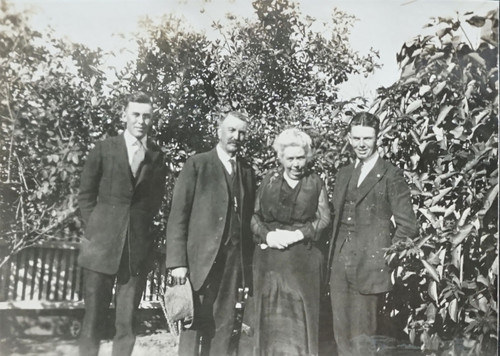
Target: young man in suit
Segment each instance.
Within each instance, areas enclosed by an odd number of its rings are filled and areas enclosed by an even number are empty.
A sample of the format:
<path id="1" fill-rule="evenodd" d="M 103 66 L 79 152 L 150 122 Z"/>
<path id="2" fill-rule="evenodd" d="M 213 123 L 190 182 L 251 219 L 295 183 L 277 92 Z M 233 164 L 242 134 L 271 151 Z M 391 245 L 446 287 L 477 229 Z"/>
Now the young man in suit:
<path id="1" fill-rule="evenodd" d="M 221 356 L 230 354 L 234 343 L 230 342 L 235 316 L 235 307 L 239 287 L 248 286 L 252 278 L 247 273 L 251 266 L 250 260 L 253 250 L 250 228 L 250 219 L 253 211 L 254 193 L 254 178 L 252 168 L 236 154 L 247 136 L 247 116 L 238 112 L 230 112 L 219 122 L 218 133 L 219 143 L 211 151 L 195 155 L 187 160 L 179 176 L 174 190 L 171 210 L 167 224 L 166 265 L 170 270 L 173 282 L 183 284 L 189 276 L 194 292 L 194 302 L 195 310 L 194 323 L 190 330 L 183 331 L 180 338 L 179 355 L 208 355 Z"/>
<path id="2" fill-rule="evenodd" d="M 363 337 L 376 335 L 378 306 L 384 293 L 391 290 L 390 271 L 384 259 L 384 250 L 397 240 L 417 236 L 418 228 L 411 201 L 410 192 L 401 170 L 379 157 L 376 148 L 377 136 L 379 132 L 379 121 L 376 116 L 366 112 L 360 112 L 352 119 L 348 138 L 356 156 L 356 162 L 338 171 L 333 197 L 333 204 L 335 216 L 332 239 L 329 252 L 328 265 L 331 270 L 329 278 L 333 319 L 333 329 L 339 355 L 370 355 L 371 350 L 364 347 Z"/>
<path id="3" fill-rule="evenodd" d="M 135 335 L 132 328 L 134 313 L 138 306 L 146 283 L 147 264 L 153 245 L 152 226 L 153 218 L 160 208 L 165 183 L 166 173 L 163 154 L 148 138 L 148 133 L 153 121 L 152 101 L 148 95 L 140 92 L 128 96 L 122 119 L 126 122 L 126 129 L 123 134 L 97 142 L 89 154 L 81 176 L 79 199 L 80 210 L 86 226 L 85 236 L 82 240 L 78 261 L 84 272 L 84 300 L 86 309 L 80 336 L 80 355 L 97 355 L 99 350 L 100 331 L 111 302 L 113 287 L 116 283 L 115 302 L 116 317 L 115 322 L 116 332 L 113 342 L 113 355 L 120 356 L 131 354 L 135 341 Z"/>

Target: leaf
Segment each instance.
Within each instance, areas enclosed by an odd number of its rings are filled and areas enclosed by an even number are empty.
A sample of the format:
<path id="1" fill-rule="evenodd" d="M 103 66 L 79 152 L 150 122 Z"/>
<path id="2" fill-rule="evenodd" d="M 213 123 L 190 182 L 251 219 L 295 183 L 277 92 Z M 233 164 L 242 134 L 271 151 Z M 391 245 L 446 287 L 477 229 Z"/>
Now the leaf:
<path id="1" fill-rule="evenodd" d="M 437 289 L 437 285 L 436 281 L 430 281 L 428 288 L 428 293 L 431 298 L 437 303 L 435 304 L 439 304 Z"/>
<path id="2" fill-rule="evenodd" d="M 465 238 L 467 238 L 473 227 L 473 225 L 471 224 L 467 224 L 467 225 L 460 229 L 451 239 L 452 245 L 455 247 L 463 242 Z"/>
<path id="3" fill-rule="evenodd" d="M 422 100 L 418 99 L 420 100 L 416 100 L 409 104 L 406 109 L 406 114 L 409 114 L 422 106 Z"/>
<path id="4" fill-rule="evenodd" d="M 432 303 L 430 303 L 427 305 L 426 314 L 426 321 L 432 324 L 433 323 L 435 322 L 435 318 L 436 316 L 437 310 L 436 306 Z M 429 294 L 431 294 L 430 292 Z"/>
<path id="5" fill-rule="evenodd" d="M 419 95 L 422 96 L 423 96 L 432 89 L 431 88 L 429 85 L 424 85 L 422 86 L 421 86 L 419 90 Z"/>
<path id="6" fill-rule="evenodd" d="M 429 263 L 426 260 L 422 259 L 421 261 L 426 269 L 427 271 L 436 282 L 438 282 L 440 281 L 439 276 L 435 268 Z"/>
<path id="7" fill-rule="evenodd" d="M 438 194 L 434 197 L 433 197 L 431 202 L 431 206 L 433 206 L 438 202 L 447 194 L 453 189 L 453 187 L 449 187 L 447 188 L 441 189 Z"/>
<path id="8" fill-rule="evenodd" d="M 486 287 L 490 286 L 490 282 L 489 282 L 488 278 L 487 278 L 484 276 L 480 274 L 476 279 L 477 282 L 482 284 L 486 286 Z"/>
<path id="9" fill-rule="evenodd" d="M 446 83 L 447 82 L 443 81 L 439 83 L 432 89 L 434 95 L 438 95 L 443 89 L 446 85 Z"/>
<path id="10" fill-rule="evenodd" d="M 462 215 L 458 223 L 459 228 L 460 227 L 463 226 L 466 220 L 470 213 L 471 209 L 470 205 L 469 207 L 466 208 L 462 214 Z"/>
<path id="11" fill-rule="evenodd" d="M 466 19 L 466 22 L 475 27 L 480 27 L 484 26 L 485 22 L 486 19 L 484 17 L 475 15 L 468 19 Z"/>
<path id="12" fill-rule="evenodd" d="M 415 335 L 416 337 L 415 329 L 412 328 L 409 333 L 409 338 L 411 343 L 414 344 L 415 342 Z"/>
<path id="13" fill-rule="evenodd" d="M 458 269 L 460 268 L 462 252 L 462 245 L 458 245 L 453 249 L 451 251 L 451 263 Z"/>
<path id="14" fill-rule="evenodd" d="M 450 316 L 451 319 L 455 322 L 457 322 L 458 316 L 458 302 L 456 298 L 455 298 L 449 303 L 448 308 L 448 312 Z"/>
<path id="15" fill-rule="evenodd" d="M 495 259 L 490 268 L 491 273 L 496 276 L 498 277 L 499 263 L 499 256 L 497 255 Z"/>
<path id="16" fill-rule="evenodd" d="M 436 35 L 440 38 L 441 38 L 450 33 L 452 29 L 450 28 L 452 27 L 448 27 L 441 29 L 436 32 Z"/>
<path id="17" fill-rule="evenodd" d="M 435 126 L 439 126 L 441 123 L 446 117 L 453 107 L 454 106 L 449 105 L 445 105 L 445 106 L 441 108 L 437 119 L 436 118 Z"/>
<path id="18" fill-rule="evenodd" d="M 464 128 L 461 124 L 454 129 L 449 132 L 457 139 L 461 137 L 465 129 Z"/>
<path id="19" fill-rule="evenodd" d="M 486 61 L 476 52 L 472 52 L 467 55 L 478 64 L 483 67 L 487 66 L 486 65 Z"/>
<path id="20" fill-rule="evenodd" d="M 499 187 L 498 183 L 492 188 L 491 188 L 489 192 L 488 192 L 484 201 L 483 207 L 478 213 L 479 216 L 484 216 L 489 210 L 493 204 L 496 198 L 497 199 L 498 197 Z"/>
<path id="21" fill-rule="evenodd" d="M 439 222 L 436 217 L 429 209 L 425 208 L 419 208 L 418 211 L 422 213 L 432 225 L 435 229 L 439 227 Z"/>

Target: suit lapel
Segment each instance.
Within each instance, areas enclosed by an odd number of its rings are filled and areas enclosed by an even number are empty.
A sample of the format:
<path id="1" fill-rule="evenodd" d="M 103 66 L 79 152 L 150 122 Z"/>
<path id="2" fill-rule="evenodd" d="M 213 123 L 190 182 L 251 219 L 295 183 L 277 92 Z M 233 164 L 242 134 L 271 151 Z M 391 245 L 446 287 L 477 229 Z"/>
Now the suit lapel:
<path id="1" fill-rule="evenodd" d="M 347 190 L 350 178 L 354 169 L 354 164 L 350 164 L 352 165 L 347 166 L 344 172 L 346 172 L 343 174 L 338 176 L 338 180 L 336 183 L 336 189 L 339 189 L 339 198 L 340 198 L 338 202 L 339 203 L 338 208 L 339 212 L 338 216 L 341 216 L 347 192 Z"/>
<path id="2" fill-rule="evenodd" d="M 127 175 L 132 186 L 133 179 L 128 157 L 128 153 L 124 136 L 122 134 L 117 137 L 116 143 L 115 148 L 116 146 L 117 157 L 118 171 L 123 172 Z"/>
<path id="3" fill-rule="evenodd" d="M 145 153 L 144 161 L 142 163 L 139 170 L 139 175 L 136 181 L 135 187 L 137 187 L 140 183 L 144 181 L 144 180 L 150 173 L 152 169 L 153 164 L 158 156 L 159 152 L 158 151 L 154 151 L 150 149 L 147 149 Z M 152 147 L 150 143 L 148 143 L 148 147 Z"/>
<path id="4" fill-rule="evenodd" d="M 360 202 L 368 193 L 383 176 L 385 174 L 386 170 L 383 159 L 378 158 L 373 168 L 365 178 L 361 184 L 358 189 L 358 194 L 357 198 L 356 205 L 360 203 Z"/>

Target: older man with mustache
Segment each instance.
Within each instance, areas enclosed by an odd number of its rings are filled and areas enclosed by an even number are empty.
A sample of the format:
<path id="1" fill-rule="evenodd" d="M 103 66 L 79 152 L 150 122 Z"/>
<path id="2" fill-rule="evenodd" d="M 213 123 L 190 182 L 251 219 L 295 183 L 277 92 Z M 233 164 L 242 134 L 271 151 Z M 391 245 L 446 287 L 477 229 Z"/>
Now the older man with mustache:
<path id="1" fill-rule="evenodd" d="M 195 155 L 186 161 L 175 186 L 170 214 L 167 226 L 166 264 L 169 269 L 174 283 L 184 284 L 189 277 L 194 291 L 194 323 L 190 330 L 186 330 L 181 333 L 178 355 L 209 355 L 220 356 L 230 354 L 235 351 L 236 342 L 230 342 L 235 318 L 235 307 L 238 289 L 248 285 L 250 281 L 248 273 L 253 246 L 250 230 L 250 219 L 253 211 L 254 195 L 254 176 L 251 167 L 237 154 L 247 135 L 247 116 L 238 112 L 230 112 L 220 120 L 218 130 L 219 143 L 211 151 Z"/>

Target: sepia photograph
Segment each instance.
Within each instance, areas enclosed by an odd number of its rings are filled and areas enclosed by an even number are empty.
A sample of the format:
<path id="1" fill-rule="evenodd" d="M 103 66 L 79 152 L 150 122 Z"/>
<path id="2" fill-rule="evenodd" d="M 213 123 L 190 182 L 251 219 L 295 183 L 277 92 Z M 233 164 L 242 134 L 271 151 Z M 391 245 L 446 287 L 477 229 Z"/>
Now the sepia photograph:
<path id="1" fill-rule="evenodd" d="M 0 356 L 175 356 L 494 356 L 498 354 L 498 246 L 499 1 L 483 0 L 0 0 Z"/>

